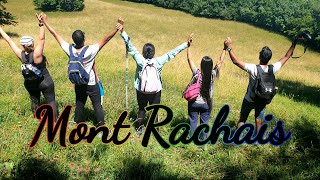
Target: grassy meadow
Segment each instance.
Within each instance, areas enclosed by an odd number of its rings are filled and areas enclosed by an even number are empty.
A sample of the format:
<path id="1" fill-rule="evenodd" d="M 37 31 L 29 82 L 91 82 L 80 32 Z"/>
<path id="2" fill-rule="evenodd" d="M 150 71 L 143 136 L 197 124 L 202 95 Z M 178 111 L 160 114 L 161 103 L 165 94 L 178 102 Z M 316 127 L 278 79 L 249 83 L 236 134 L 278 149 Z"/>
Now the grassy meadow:
<path id="1" fill-rule="evenodd" d="M 75 146 L 68 144 L 66 149 L 59 146 L 57 137 L 53 144 L 48 143 L 43 132 L 36 147 L 30 149 L 28 146 L 39 123 L 34 119 L 30 109 L 30 102 L 28 94 L 23 85 L 23 79 L 20 69 L 20 63 L 4 39 L 0 40 L 0 179 L 272 179 L 319 179 L 320 173 L 320 62 L 320 53 L 308 51 L 301 59 L 291 59 L 276 75 L 279 92 L 271 104 L 267 106 L 267 112 L 275 115 L 275 120 L 269 124 L 273 127 L 276 120 L 284 120 L 285 129 L 293 132 L 292 138 L 283 145 L 276 147 L 269 145 L 250 145 L 232 146 L 222 145 L 221 140 L 215 145 L 197 146 L 191 143 L 187 145 L 180 144 L 164 150 L 152 136 L 147 148 L 141 145 L 142 136 L 138 138 L 132 126 L 130 139 L 122 145 L 103 144 L 97 137 L 91 145 L 83 142 Z M 239 58 L 249 63 L 258 63 L 258 53 L 265 44 L 273 50 L 272 63 L 284 56 L 292 42 L 283 36 L 242 23 L 195 17 L 182 12 L 164 9 L 150 5 L 114 0 L 85 0 L 85 9 L 81 12 L 46 12 L 50 24 L 67 42 L 72 42 L 71 35 L 74 30 L 81 29 L 86 33 L 86 45 L 96 43 L 115 26 L 117 18 L 121 16 L 125 19 L 125 30 L 140 51 L 145 43 L 150 42 L 156 46 L 156 55 L 159 56 L 186 41 L 189 34 L 195 33 L 192 48 L 193 59 L 199 67 L 202 56 L 209 55 L 216 62 L 223 48 L 223 41 L 229 35 L 233 41 L 233 49 Z M 105 115 L 106 126 L 110 128 L 125 109 L 125 44 L 118 33 L 99 53 L 96 59 L 97 70 L 105 91 L 105 96 L 103 104 Z M 185 50 L 163 67 L 163 81 L 162 104 L 171 108 L 174 114 L 171 124 L 161 128 L 162 136 L 167 140 L 172 128 L 180 122 L 188 122 L 187 103 L 180 95 L 192 76 L 187 61 Z M 243 98 L 247 88 L 248 76 L 245 72 L 234 66 L 227 54 L 223 65 L 220 79 L 215 82 L 214 105 L 210 125 L 223 104 L 229 104 L 231 109 L 228 122 L 232 127 L 237 123 Z M 74 87 L 69 81 L 67 75 L 67 57 L 51 34 L 46 29 L 46 40 L 44 52 L 49 62 L 48 68 L 55 84 L 56 99 L 61 113 L 65 105 L 75 105 Z M 37 20 L 34 15 L 36 11 L 31 0 L 10 0 L 5 5 L 8 11 L 17 17 L 18 25 L 2 27 L 6 32 L 11 34 L 17 45 L 21 36 L 26 35 L 34 36 L 36 44 L 39 31 Z M 137 109 L 136 94 L 133 83 L 136 64 L 130 56 L 129 63 L 129 108 L 130 116 L 124 124 L 132 124 L 129 118 L 134 119 Z M 86 119 L 90 125 L 94 119 L 93 109 L 89 97 L 86 106 Z M 303 47 L 298 45 L 295 52 L 296 56 L 303 53 Z M 249 117 L 248 122 L 254 123 L 253 111 Z M 123 131 L 119 136 L 124 136 L 129 131 Z M 166 116 L 162 111 L 160 118 Z M 73 126 L 69 124 L 69 132 Z M 73 121 L 73 111 L 70 120 Z"/>

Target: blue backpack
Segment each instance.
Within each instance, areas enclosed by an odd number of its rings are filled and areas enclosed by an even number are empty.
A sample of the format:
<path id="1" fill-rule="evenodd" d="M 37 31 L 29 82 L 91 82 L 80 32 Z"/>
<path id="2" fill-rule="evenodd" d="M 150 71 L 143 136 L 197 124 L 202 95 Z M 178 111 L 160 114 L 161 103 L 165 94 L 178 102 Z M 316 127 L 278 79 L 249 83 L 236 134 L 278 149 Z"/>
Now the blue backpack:
<path id="1" fill-rule="evenodd" d="M 89 80 L 89 75 L 86 71 L 83 65 L 83 59 L 84 55 L 88 48 L 88 46 L 84 47 L 80 53 L 79 56 L 75 57 L 72 51 L 72 45 L 70 45 L 69 50 L 70 54 L 69 59 L 68 65 L 69 63 L 68 72 L 69 79 L 73 84 L 80 85 L 88 84 Z"/>

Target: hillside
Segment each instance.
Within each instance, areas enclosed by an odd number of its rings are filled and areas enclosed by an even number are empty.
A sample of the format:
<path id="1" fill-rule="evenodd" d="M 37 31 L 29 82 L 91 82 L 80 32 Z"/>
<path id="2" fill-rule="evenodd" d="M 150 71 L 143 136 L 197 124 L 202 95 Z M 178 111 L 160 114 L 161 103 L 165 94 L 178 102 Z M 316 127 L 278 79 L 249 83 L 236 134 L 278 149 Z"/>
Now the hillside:
<path id="1" fill-rule="evenodd" d="M 28 146 L 39 123 L 35 120 L 30 112 L 30 104 L 28 94 L 23 85 L 23 79 L 20 69 L 20 63 L 4 40 L 0 38 L 0 126 L 0 177 L 9 178 L 15 177 L 22 179 L 29 177 L 64 179 L 231 179 L 267 179 L 271 178 L 282 179 L 318 179 L 320 172 L 319 158 L 320 140 L 320 74 L 319 53 L 308 51 L 301 59 L 290 59 L 277 75 L 279 91 L 272 103 L 267 106 L 267 113 L 273 114 L 276 120 L 284 120 L 285 129 L 294 132 L 290 141 L 279 147 L 268 145 L 243 145 L 239 146 L 223 145 L 220 140 L 216 145 L 197 146 L 193 144 L 173 146 L 169 149 L 163 149 L 153 137 L 147 148 L 141 145 L 142 137 L 138 138 L 132 126 L 130 139 L 124 145 L 104 144 L 97 138 L 91 145 L 83 142 L 75 146 L 68 144 L 67 148 L 60 147 L 57 140 L 52 144 L 47 143 L 45 134 L 42 135 L 38 145 L 30 150 Z M 287 38 L 243 23 L 194 17 L 183 12 L 162 9 L 151 5 L 112 0 L 85 0 L 86 8 L 81 12 L 48 12 L 48 21 L 65 40 L 72 42 L 71 35 L 74 30 L 81 29 L 86 33 L 86 44 L 96 43 L 115 26 L 117 18 L 121 16 L 125 19 L 125 30 L 138 50 L 142 50 L 144 43 L 151 42 L 156 46 L 156 57 L 161 55 L 186 41 L 189 34 L 194 33 L 194 42 L 192 46 L 193 58 L 199 67 L 202 56 L 209 55 L 216 62 L 223 48 L 223 41 L 228 35 L 233 41 L 233 49 L 239 58 L 251 63 L 257 63 L 260 49 L 267 45 L 273 50 L 273 57 L 271 62 L 275 62 L 285 54 L 291 43 Z M 118 33 L 99 53 L 96 59 L 98 73 L 105 90 L 104 107 L 106 126 L 111 127 L 125 109 L 125 44 Z M 164 66 L 163 81 L 162 104 L 171 108 L 174 114 L 174 118 L 171 124 L 162 128 L 162 136 L 167 139 L 173 127 L 181 122 L 188 122 L 187 103 L 180 95 L 191 78 L 185 51 Z M 232 64 L 227 55 L 222 68 L 220 79 L 215 82 L 214 107 L 210 124 L 212 124 L 217 113 L 224 104 L 229 104 L 231 108 L 228 123 L 233 128 L 239 117 L 241 103 L 247 87 L 248 79 L 247 74 Z M 49 61 L 49 70 L 55 83 L 55 89 L 60 113 L 65 105 L 75 105 L 74 87 L 69 81 L 67 75 L 67 57 L 50 33 L 46 30 L 46 42 L 44 51 Z M 5 5 L 8 11 L 15 15 L 19 25 L 2 27 L 5 31 L 16 35 L 14 42 L 19 43 L 20 36 L 29 35 L 37 38 L 39 31 L 32 0 L 10 0 Z M 129 63 L 129 117 L 134 120 L 137 110 L 136 94 L 133 83 L 136 64 L 130 56 Z M 95 119 L 90 99 L 86 105 L 86 117 L 89 125 Z M 303 54 L 303 46 L 297 46 L 295 54 Z M 247 121 L 253 123 L 253 111 Z M 124 124 L 132 124 L 128 118 Z M 68 132 L 75 126 L 70 124 Z M 161 111 L 161 119 L 166 115 Z M 276 125 L 274 120 L 271 125 Z"/>

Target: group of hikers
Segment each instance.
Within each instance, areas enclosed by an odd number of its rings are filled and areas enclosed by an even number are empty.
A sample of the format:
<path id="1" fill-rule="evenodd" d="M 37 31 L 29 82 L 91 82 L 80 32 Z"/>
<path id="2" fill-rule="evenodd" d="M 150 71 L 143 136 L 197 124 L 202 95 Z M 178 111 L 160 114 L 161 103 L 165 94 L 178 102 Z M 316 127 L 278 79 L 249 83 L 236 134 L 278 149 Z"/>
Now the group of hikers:
<path id="1" fill-rule="evenodd" d="M 85 46 L 85 33 L 79 29 L 72 33 L 73 44 L 70 44 L 63 39 L 49 23 L 46 14 L 40 13 L 37 17 L 40 30 L 38 43 L 35 48 L 33 37 L 27 36 L 23 36 L 20 40 L 21 50 L 0 26 L 0 34 L 7 42 L 22 64 L 22 73 L 24 77 L 24 85 L 30 96 L 31 104 L 31 109 L 33 113 L 40 104 L 40 93 L 42 93 L 47 103 L 51 105 L 54 111 L 55 119 L 58 117 L 58 110 L 55 98 L 55 86 L 50 74 L 46 67 L 47 63 L 47 59 L 43 54 L 45 39 L 45 31 L 44 27 L 46 27 L 56 40 L 69 58 L 69 62 L 68 73 L 70 81 L 74 84 L 76 97 L 76 105 L 74 122 L 79 123 L 84 122 L 84 108 L 88 95 L 92 102 L 98 126 L 104 125 L 104 114 L 101 97 L 103 90 L 97 74 L 95 59 L 98 53 L 114 36 L 119 31 L 122 38 L 126 45 L 127 51 L 136 62 L 136 70 L 134 84 L 136 91 L 138 106 L 139 108 L 135 122 L 137 123 L 137 131 L 140 136 L 144 129 L 145 107 L 149 104 L 161 104 L 162 80 L 162 71 L 164 64 L 168 62 L 185 49 L 187 49 L 187 58 L 189 66 L 194 77 L 184 92 L 190 92 L 194 94 L 192 98 L 188 99 L 188 114 L 191 128 L 190 135 L 192 135 L 198 124 L 198 119 L 200 115 L 200 123 L 209 123 L 214 102 L 212 97 L 215 79 L 219 77 L 219 72 L 225 56 L 228 52 L 233 63 L 240 68 L 246 71 L 249 75 L 249 81 L 248 88 L 242 103 L 238 127 L 245 123 L 251 110 L 255 109 L 255 115 L 256 131 L 262 125 L 264 112 L 267 105 L 275 94 L 275 83 L 274 76 L 292 55 L 297 43 L 297 38 L 293 41 L 291 46 L 283 58 L 275 63 L 269 65 L 269 61 L 272 56 L 272 52 L 267 46 L 262 48 L 259 54 L 259 64 L 250 64 L 240 60 L 235 54 L 232 45 L 232 41 L 229 37 L 225 40 L 221 55 L 215 66 L 210 56 L 204 56 L 201 61 L 200 68 L 196 66 L 191 55 L 192 35 L 188 37 L 187 41 L 161 56 L 155 58 L 155 48 L 153 44 L 147 43 L 143 46 L 142 55 L 133 45 L 129 36 L 124 30 L 124 21 L 121 17 L 117 21 L 116 26 L 97 43 L 89 46 Z M 200 138 L 206 138 L 206 134 L 202 133 Z M 196 90 L 189 88 L 194 85 L 197 86 Z"/>

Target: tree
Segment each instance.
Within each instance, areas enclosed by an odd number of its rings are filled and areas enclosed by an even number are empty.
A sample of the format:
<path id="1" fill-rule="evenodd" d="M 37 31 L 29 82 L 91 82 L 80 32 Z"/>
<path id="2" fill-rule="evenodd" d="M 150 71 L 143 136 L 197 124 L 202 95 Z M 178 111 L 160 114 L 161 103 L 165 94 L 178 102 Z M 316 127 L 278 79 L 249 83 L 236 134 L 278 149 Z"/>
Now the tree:
<path id="1" fill-rule="evenodd" d="M 7 3 L 7 0 L 0 0 L 0 25 L 14 25 L 18 23 L 15 21 L 15 17 L 10 13 L 5 11 L 6 9 L 3 4 L 3 3 Z"/>
<path id="2" fill-rule="evenodd" d="M 84 0 L 33 0 L 33 2 L 37 9 L 44 11 L 80 11 L 84 9 Z"/>

